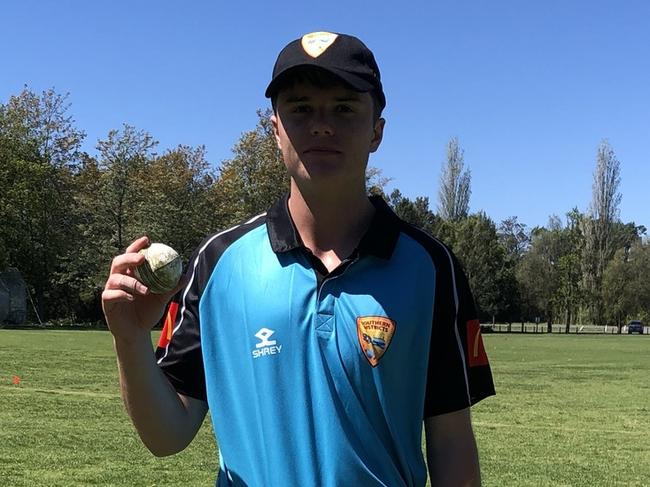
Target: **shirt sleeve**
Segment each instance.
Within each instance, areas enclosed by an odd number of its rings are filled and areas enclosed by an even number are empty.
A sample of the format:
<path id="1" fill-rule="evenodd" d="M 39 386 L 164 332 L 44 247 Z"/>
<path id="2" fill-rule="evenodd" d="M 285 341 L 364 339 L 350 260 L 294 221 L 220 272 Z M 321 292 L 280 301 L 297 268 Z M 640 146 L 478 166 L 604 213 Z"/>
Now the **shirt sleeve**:
<path id="1" fill-rule="evenodd" d="M 450 250 L 445 247 L 445 255 L 435 263 L 436 273 L 435 296 L 424 411 L 424 418 L 464 409 L 495 393 L 491 371 L 481 335 L 477 311 L 467 278 L 456 258 Z"/>
<path id="2" fill-rule="evenodd" d="M 198 291 L 199 285 L 196 273 L 196 260 L 198 256 L 193 256 L 186 272 L 191 273 L 188 285 L 174 296 L 168 305 L 164 318 L 163 327 L 155 354 L 159 366 L 177 392 L 200 400 L 207 401 L 204 369 L 201 346 L 200 328 L 198 307 L 200 295 Z"/>

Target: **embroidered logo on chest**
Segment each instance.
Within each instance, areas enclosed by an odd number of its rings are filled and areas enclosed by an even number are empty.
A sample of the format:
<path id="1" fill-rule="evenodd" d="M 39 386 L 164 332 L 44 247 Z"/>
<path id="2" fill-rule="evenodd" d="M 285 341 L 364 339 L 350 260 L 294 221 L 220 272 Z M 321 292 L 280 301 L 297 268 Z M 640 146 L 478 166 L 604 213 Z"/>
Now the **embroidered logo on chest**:
<path id="1" fill-rule="evenodd" d="M 396 328 L 396 323 L 392 320 L 386 317 L 376 316 L 357 317 L 357 333 L 362 352 L 372 367 L 376 367 L 382 357 L 386 352 L 390 344 Z"/>

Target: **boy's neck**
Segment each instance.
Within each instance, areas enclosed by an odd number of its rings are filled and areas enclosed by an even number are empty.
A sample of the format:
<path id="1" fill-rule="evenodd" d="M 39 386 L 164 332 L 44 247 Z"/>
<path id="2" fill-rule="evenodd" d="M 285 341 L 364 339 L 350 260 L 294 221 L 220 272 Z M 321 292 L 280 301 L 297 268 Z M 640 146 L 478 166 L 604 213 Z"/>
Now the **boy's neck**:
<path id="1" fill-rule="evenodd" d="M 299 234 L 305 246 L 311 250 L 325 265 L 330 271 L 351 254 L 358 245 L 369 226 L 375 211 L 374 207 L 363 190 L 354 192 L 336 191 L 323 192 L 318 194 L 301 192 L 293 180 L 288 205 L 289 211 Z"/>

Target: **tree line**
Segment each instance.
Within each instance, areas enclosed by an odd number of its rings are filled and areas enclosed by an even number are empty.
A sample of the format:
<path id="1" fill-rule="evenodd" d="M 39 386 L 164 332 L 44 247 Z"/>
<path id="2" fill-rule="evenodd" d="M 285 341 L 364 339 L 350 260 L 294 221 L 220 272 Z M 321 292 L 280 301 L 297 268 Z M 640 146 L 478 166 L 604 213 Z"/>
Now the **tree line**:
<path id="1" fill-rule="evenodd" d="M 215 167 L 207 161 L 205 148 L 182 145 L 158 153 L 154 136 L 128 124 L 110 131 L 97 144 L 94 156 L 81 150 L 86 134 L 75 126 L 66 96 L 49 90 L 38 94 L 27 88 L 0 105 L 0 269 L 17 268 L 26 280 L 33 305 L 33 320 L 101 322 L 100 296 L 112 257 L 122 252 L 133 238 L 146 234 L 177 249 L 187 263 L 192 251 L 206 235 L 228 228 L 265 210 L 288 189 L 288 179 L 269 123 L 269 111 L 258 111 L 257 126 L 243 133 L 232 149 L 232 157 Z M 608 142 L 602 141 L 597 152 L 591 205 L 585 213 L 573 208 L 562 218 L 551 216 L 546 226 L 530 228 L 513 216 L 497 224 L 485 212 L 470 213 L 471 179 L 458 138 L 450 139 L 438 186 L 438 205 L 434 212 L 427 197 L 407 198 L 397 189 L 387 192 L 388 179 L 377 168 L 369 168 L 367 178 L 368 192 L 382 195 L 399 216 L 445 242 L 458 256 L 468 275 L 483 321 L 513 322 L 540 319 L 549 323 L 586 323 L 620 325 L 630 318 L 650 319 L 650 247 L 644 226 L 620 222 L 620 164 Z"/>

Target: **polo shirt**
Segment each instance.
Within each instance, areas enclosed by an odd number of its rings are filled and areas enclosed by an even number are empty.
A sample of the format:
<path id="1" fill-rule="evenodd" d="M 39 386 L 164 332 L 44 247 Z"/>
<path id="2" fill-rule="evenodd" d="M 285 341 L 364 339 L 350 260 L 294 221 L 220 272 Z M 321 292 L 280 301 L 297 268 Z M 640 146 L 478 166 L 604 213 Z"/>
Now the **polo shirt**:
<path id="1" fill-rule="evenodd" d="M 356 251 L 331 272 L 304 246 L 290 216 L 287 195 L 264 214 L 204 240 L 188 264 L 189 284 L 171 300 L 156 354 L 159 366 L 179 393 L 208 402 L 220 454 L 219 486 L 424 486 L 427 475 L 421 448 L 423 418 L 464 409 L 495 392 L 468 281 L 452 252 L 438 240 L 399 219 L 380 197 L 370 197 L 376 212 Z"/>

